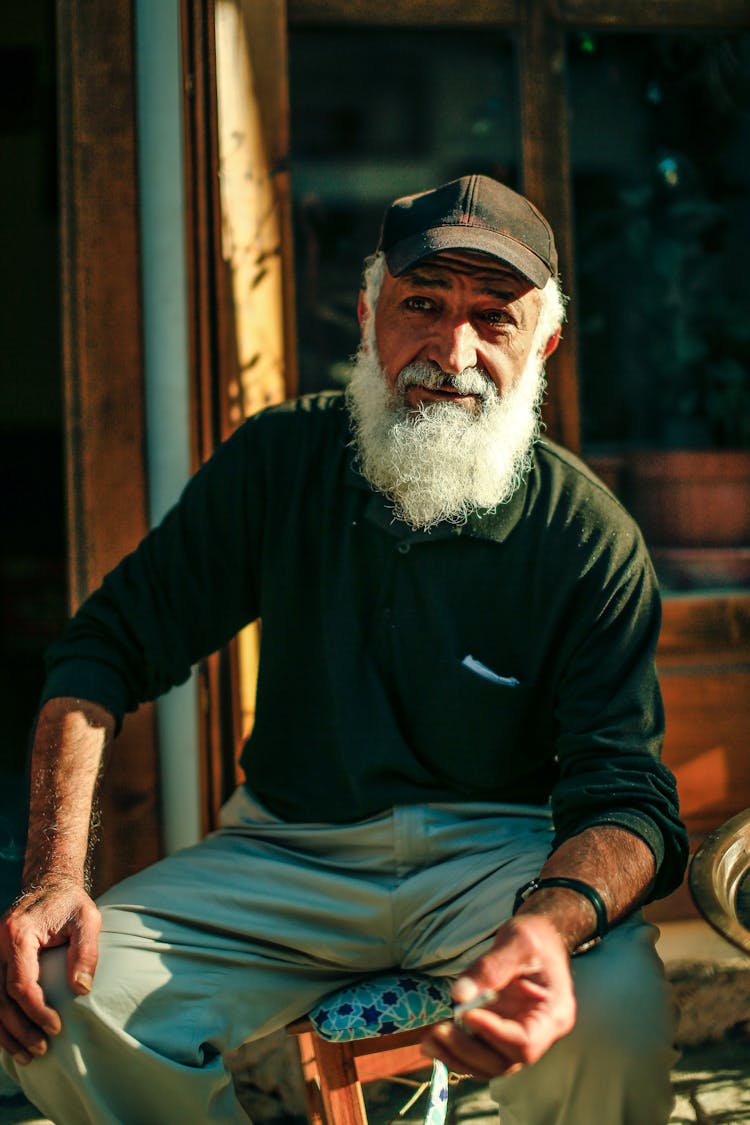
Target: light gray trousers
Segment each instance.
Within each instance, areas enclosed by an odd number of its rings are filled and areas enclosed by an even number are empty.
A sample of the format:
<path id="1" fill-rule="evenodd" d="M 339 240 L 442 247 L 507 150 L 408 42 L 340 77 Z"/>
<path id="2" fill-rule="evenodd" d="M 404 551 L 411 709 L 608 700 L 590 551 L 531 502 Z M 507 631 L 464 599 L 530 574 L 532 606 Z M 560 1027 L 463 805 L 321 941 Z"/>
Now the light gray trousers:
<path id="1" fill-rule="evenodd" d="M 222 1057 L 244 1041 L 260 1038 L 308 1011 L 319 998 L 362 975 L 397 967 L 453 977 L 487 948 L 499 923 L 510 914 L 515 889 L 538 872 L 549 851 L 552 830 L 546 810 L 493 805 L 410 805 L 353 825 L 291 825 L 280 822 L 240 788 L 222 810 L 222 828 L 197 846 L 175 854 L 108 891 L 99 902 L 103 916 L 99 964 L 90 996 L 73 999 L 65 982 L 65 950 L 52 950 L 42 956 L 44 989 L 62 1017 L 63 1030 L 46 1055 L 24 1068 L 4 1060 L 31 1100 L 58 1125 L 198 1125 L 203 1122 L 246 1123 Z M 666 1125 L 672 1102 L 669 1069 L 675 1058 L 667 989 L 654 948 L 654 930 L 635 916 L 614 930 L 598 948 L 573 962 L 579 1013 L 576 1028 L 533 1066 L 492 1084 L 503 1125 Z"/>

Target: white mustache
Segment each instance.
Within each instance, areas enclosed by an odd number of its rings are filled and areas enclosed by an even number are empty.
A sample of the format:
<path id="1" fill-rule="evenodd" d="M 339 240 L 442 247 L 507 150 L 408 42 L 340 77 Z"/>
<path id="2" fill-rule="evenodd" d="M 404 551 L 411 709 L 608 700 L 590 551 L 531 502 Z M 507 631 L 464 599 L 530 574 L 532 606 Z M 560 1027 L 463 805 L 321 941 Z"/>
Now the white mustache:
<path id="1" fill-rule="evenodd" d="M 448 388 L 462 394 L 473 394 L 485 401 L 497 397 L 497 391 L 490 378 L 477 368 L 468 368 L 456 375 L 445 372 L 437 364 L 423 363 L 412 363 L 401 370 L 396 380 L 395 387 L 397 393 L 403 394 L 409 386 L 419 385 L 434 389 Z"/>

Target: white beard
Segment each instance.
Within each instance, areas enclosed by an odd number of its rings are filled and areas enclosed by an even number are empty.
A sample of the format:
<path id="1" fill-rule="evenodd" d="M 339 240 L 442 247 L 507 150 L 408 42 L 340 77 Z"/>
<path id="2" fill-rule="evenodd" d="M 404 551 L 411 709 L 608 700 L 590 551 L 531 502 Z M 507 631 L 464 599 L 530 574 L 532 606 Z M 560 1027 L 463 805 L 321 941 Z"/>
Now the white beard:
<path id="1" fill-rule="evenodd" d="M 543 360 L 534 348 L 517 383 L 501 396 L 490 379 L 475 367 L 452 379 L 433 365 L 411 364 L 399 374 L 394 391 L 389 386 L 371 337 L 356 355 L 346 396 L 354 426 L 358 468 L 364 477 L 393 503 L 395 515 L 415 529 L 429 529 L 443 520 L 463 524 L 473 511 L 488 512 L 510 500 L 531 468 L 533 445 L 539 433 L 541 404 L 545 387 Z M 481 395 L 473 413 L 451 402 L 431 402 L 413 411 L 405 404 L 404 391 L 411 383 L 447 382 L 457 389 Z"/>

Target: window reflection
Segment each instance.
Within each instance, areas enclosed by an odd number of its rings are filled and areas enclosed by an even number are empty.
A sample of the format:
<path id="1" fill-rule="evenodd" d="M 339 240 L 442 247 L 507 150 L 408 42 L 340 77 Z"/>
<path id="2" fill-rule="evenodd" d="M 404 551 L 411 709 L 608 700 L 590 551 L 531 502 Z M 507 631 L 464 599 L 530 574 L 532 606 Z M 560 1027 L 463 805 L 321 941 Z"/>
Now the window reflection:
<path id="1" fill-rule="evenodd" d="M 640 520 L 666 592 L 747 586 L 750 582 L 750 278 L 745 264 L 750 237 L 750 36 L 722 34 L 603 35 L 581 32 L 570 36 L 571 136 L 577 255 L 583 437 L 586 454 Z"/>
<path id="2" fill-rule="evenodd" d="M 511 41 L 497 32 L 352 29 L 297 29 L 289 33 L 293 187 L 300 386 L 302 392 L 340 385 L 346 374 L 348 358 L 357 348 L 356 300 L 363 257 L 374 251 L 383 210 L 391 199 L 473 171 L 490 174 L 516 186 L 518 130 Z"/>
<path id="3" fill-rule="evenodd" d="M 662 447 L 750 446 L 750 323 L 747 312 L 750 283 L 745 263 L 750 236 L 750 78 L 750 36 L 716 34 L 596 35 L 582 32 L 570 37 L 571 122 L 581 338 L 584 445 L 643 444 Z"/>

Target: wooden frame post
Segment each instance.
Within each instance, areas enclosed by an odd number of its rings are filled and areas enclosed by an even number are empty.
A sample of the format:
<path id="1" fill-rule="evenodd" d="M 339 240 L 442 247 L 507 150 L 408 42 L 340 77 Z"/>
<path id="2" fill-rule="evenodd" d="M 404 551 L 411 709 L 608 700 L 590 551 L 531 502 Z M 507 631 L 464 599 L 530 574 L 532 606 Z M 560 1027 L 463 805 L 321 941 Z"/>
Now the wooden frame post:
<path id="1" fill-rule="evenodd" d="M 132 3 L 103 0 L 58 0 L 59 121 L 64 397 L 70 603 L 73 610 L 147 530 L 143 364 L 141 334 Z M 106 765 L 100 794 L 101 816 L 107 828 L 95 858 L 95 885 L 99 890 L 159 857 L 161 847 L 158 811 L 158 780 L 153 709 L 148 707 L 129 717 Z"/>
<path id="2" fill-rule="evenodd" d="M 538 206 L 555 231 L 563 289 L 572 298 L 575 282 L 566 81 L 566 31 L 546 2 L 528 3 L 519 2 L 519 36 L 518 69 L 523 181 L 523 192 Z M 580 451 L 580 417 L 577 374 L 578 355 L 574 299 L 564 331 L 565 344 L 548 363 L 549 385 L 544 414 L 548 435 L 575 451 Z"/>

